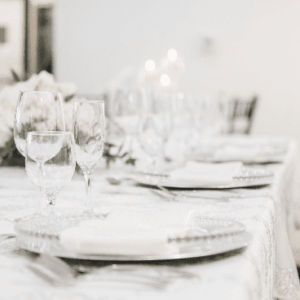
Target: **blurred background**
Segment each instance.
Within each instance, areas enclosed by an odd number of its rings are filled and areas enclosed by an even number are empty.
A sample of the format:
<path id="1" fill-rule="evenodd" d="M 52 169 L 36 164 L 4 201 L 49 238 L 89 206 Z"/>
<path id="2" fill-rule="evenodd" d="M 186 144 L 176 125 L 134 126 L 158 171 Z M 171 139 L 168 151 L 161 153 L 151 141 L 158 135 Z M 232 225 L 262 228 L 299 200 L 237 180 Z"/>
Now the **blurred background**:
<path id="1" fill-rule="evenodd" d="M 138 73 L 149 58 L 159 63 L 170 48 L 176 49 L 185 65 L 185 69 L 177 83 L 178 89 L 197 98 L 208 92 L 222 92 L 231 97 L 247 97 L 258 95 L 259 99 L 253 124 L 252 133 L 256 135 L 287 136 L 294 137 L 300 142 L 300 86 L 298 82 L 300 78 L 300 36 L 298 32 L 300 25 L 300 1 L 280 0 L 150 0 L 109 0 L 58 0 L 54 1 L 38 0 L 0 0 L 0 88 L 13 80 L 11 73 L 12 69 L 21 76 L 33 74 L 45 70 L 53 74 L 58 81 L 66 81 L 75 83 L 79 93 L 99 94 L 111 89 L 120 73 Z"/>

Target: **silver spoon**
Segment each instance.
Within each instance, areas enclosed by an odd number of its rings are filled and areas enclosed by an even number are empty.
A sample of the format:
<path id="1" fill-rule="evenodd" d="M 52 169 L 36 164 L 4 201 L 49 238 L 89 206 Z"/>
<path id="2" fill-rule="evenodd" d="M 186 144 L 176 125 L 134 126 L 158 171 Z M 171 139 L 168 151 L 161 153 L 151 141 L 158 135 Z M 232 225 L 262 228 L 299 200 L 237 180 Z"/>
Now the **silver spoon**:
<path id="1" fill-rule="evenodd" d="M 118 179 L 113 177 L 107 177 L 105 178 L 110 184 L 115 185 L 120 185 L 123 181 L 130 180 L 132 179 L 128 178 L 122 178 Z"/>
<path id="2" fill-rule="evenodd" d="M 16 236 L 16 234 L 0 234 L 0 242 L 8 239 L 15 238 Z"/>
<path id="3" fill-rule="evenodd" d="M 156 184 L 155 187 L 156 187 L 161 191 L 153 190 L 150 191 L 159 196 L 169 200 L 176 200 L 176 198 L 199 198 L 216 200 L 221 201 L 229 201 L 228 197 L 209 196 L 199 197 L 201 196 L 187 194 L 181 193 L 176 193 L 171 191 L 167 189 L 162 186 Z M 124 181 L 129 180 L 133 180 L 130 178 L 122 178 L 118 179 L 113 177 L 107 177 L 105 178 L 110 184 L 115 185 L 119 185 Z M 164 192 L 162 193 L 159 192 Z"/>

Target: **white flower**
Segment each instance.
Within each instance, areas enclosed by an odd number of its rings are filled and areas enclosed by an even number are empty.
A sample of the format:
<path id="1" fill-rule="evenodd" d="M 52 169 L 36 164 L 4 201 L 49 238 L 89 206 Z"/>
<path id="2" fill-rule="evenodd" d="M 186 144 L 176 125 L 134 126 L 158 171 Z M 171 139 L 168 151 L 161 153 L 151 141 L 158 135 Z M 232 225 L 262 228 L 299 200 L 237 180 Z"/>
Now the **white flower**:
<path id="1" fill-rule="evenodd" d="M 1 117 L 0 120 L 0 148 L 4 147 L 5 145 L 10 139 L 12 135 L 12 131 L 8 125 L 7 127 L 6 121 L 5 119 Z"/>
<path id="2" fill-rule="evenodd" d="M 66 98 L 76 94 L 77 88 L 75 84 L 71 83 L 58 83 L 57 85 L 57 89 L 61 94 L 64 100 Z"/>
<path id="3" fill-rule="evenodd" d="M 0 91 L 0 148 L 5 146 L 6 142 L 11 138 L 13 133 L 15 109 L 21 91 L 60 91 L 63 100 L 70 96 L 74 95 L 76 92 L 76 86 L 72 83 L 57 83 L 55 80 L 53 75 L 46 72 L 45 70 L 37 74 L 32 75 L 27 81 L 19 82 L 11 86 L 7 86 Z M 72 101 L 67 103 L 63 103 L 66 121 L 66 126 L 67 130 L 72 131 L 73 121 L 73 104 Z M 53 113 L 51 109 L 51 101 L 48 101 L 48 107 L 44 108 L 42 113 L 44 114 L 46 109 L 49 114 Z M 39 113 L 40 108 L 37 108 L 34 101 L 29 109 L 35 110 L 35 115 Z M 1 157 L 0 162 L 1 164 Z"/>
<path id="4" fill-rule="evenodd" d="M 5 136 L 9 130 L 13 128 L 14 124 L 14 116 L 16 104 L 19 96 L 19 91 L 15 89 L 12 87 L 6 87 L 1 91 L 0 96 L 0 120 L 1 118 L 0 130 L 5 132 Z M 4 142 L 0 141 L 1 145 Z M 3 138 L 3 135 L 1 135 L 1 138 Z M 5 140 L 7 141 L 6 137 Z"/>
<path id="5" fill-rule="evenodd" d="M 65 123 L 66 125 L 66 131 L 68 131 L 72 132 L 73 130 L 73 101 L 68 101 L 70 102 L 65 102 L 64 105 Z"/>
<path id="6" fill-rule="evenodd" d="M 18 99 L 19 93 L 19 91 L 11 87 L 6 87 L 1 91 L 0 96 L 0 103 L 1 111 L 5 110 L 6 111 L 14 111 Z"/>
<path id="7" fill-rule="evenodd" d="M 57 89 L 57 87 L 53 75 L 46 72 L 47 71 L 42 71 L 36 76 L 34 76 L 28 80 L 28 83 L 33 83 L 36 85 L 35 90 L 40 91 L 56 91 Z"/>

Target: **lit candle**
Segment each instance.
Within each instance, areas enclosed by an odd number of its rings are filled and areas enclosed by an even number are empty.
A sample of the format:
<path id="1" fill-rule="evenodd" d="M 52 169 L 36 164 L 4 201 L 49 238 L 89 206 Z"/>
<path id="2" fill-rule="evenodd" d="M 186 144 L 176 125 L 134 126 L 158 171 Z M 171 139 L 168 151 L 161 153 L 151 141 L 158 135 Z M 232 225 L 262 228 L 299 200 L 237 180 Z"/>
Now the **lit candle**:
<path id="1" fill-rule="evenodd" d="M 170 86 L 171 82 L 171 81 L 170 77 L 166 74 L 162 74 L 160 77 L 160 83 L 163 87 L 167 87 Z"/>
<path id="2" fill-rule="evenodd" d="M 157 69 L 155 61 L 151 59 L 150 59 L 145 62 L 144 67 L 141 72 L 140 75 L 140 81 L 144 84 L 149 86 L 153 86 L 154 83 L 158 81 L 159 77 L 159 70 Z"/>
<path id="3" fill-rule="evenodd" d="M 168 50 L 167 57 L 169 61 L 174 62 L 177 60 L 178 56 L 177 51 L 173 48 L 172 48 Z"/>
<path id="4" fill-rule="evenodd" d="M 155 71 L 156 67 L 155 61 L 151 60 L 147 60 L 145 63 L 145 69 L 147 73 L 153 73 Z"/>
<path id="5" fill-rule="evenodd" d="M 161 65 L 161 69 L 170 76 L 173 80 L 177 77 L 184 71 L 185 67 L 184 63 L 183 62 L 179 56 L 177 50 L 173 48 L 170 48 L 167 53 L 167 56 L 163 59 L 162 60 Z"/>

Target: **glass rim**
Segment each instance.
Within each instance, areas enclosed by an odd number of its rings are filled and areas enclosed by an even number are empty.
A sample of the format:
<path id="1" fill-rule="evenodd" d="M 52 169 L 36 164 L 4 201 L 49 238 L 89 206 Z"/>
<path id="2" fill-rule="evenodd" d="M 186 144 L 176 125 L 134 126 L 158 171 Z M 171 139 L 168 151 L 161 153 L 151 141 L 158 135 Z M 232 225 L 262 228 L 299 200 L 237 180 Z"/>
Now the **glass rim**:
<path id="1" fill-rule="evenodd" d="M 32 131 L 27 133 L 27 137 L 29 135 L 71 135 L 74 133 L 67 131 Z"/>
<path id="2" fill-rule="evenodd" d="M 94 99 L 96 100 L 88 99 L 74 99 L 74 102 L 83 102 L 81 103 L 85 102 L 89 102 L 93 103 L 91 102 L 98 103 L 98 102 L 101 103 L 105 104 L 105 100 L 98 100 Z"/>

